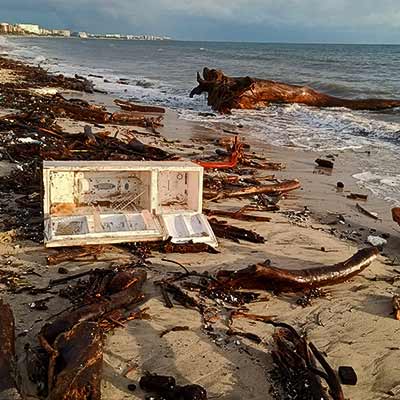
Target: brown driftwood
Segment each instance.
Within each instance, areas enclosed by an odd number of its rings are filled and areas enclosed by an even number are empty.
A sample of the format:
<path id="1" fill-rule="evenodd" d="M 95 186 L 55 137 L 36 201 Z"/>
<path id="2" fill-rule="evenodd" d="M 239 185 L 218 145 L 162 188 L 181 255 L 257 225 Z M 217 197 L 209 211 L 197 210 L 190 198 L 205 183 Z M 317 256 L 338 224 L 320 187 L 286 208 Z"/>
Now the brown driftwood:
<path id="1" fill-rule="evenodd" d="M 248 77 L 228 77 L 220 70 L 204 68 L 203 73 L 203 78 L 198 72 L 197 76 L 198 86 L 191 91 L 190 97 L 204 93 L 208 93 L 208 103 L 213 109 L 222 113 L 228 113 L 233 109 L 252 109 L 266 107 L 272 103 L 296 103 L 319 107 L 345 107 L 356 110 L 377 110 L 400 107 L 400 100 L 392 99 L 343 99 L 318 92 L 306 86 L 291 85 L 284 83 Z"/>
<path id="2" fill-rule="evenodd" d="M 59 335 L 52 346 L 47 345 L 46 349 L 49 353 L 50 358 L 48 372 L 48 381 L 49 393 L 48 400 L 101 400 L 101 385 L 103 354 L 103 346 L 102 331 L 98 324 L 93 322 L 82 322 L 72 327 L 73 328 Z"/>
<path id="3" fill-rule="evenodd" d="M 250 221 L 268 222 L 272 219 L 270 217 L 258 216 L 245 213 L 245 207 L 244 209 L 242 208 L 241 210 L 235 211 L 220 210 L 212 209 L 203 209 L 203 213 L 209 216 L 219 216 L 226 217 L 239 220 Z"/>
<path id="4" fill-rule="evenodd" d="M 52 112 L 59 116 L 64 117 L 68 117 L 77 120 L 85 121 L 95 123 L 106 123 L 110 121 L 110 114 L 103 108 L 99 106 L 93 105 L 79 99 L 65 99 L 61 94 L 57 94 L 52 97 L 52 101 L 50 105 Z"/>
<path id="5" fill-rule="evenodd" d="M 15 324 L 13 314 L 10 305 L 4 303 L 0 298 L 0 400 L 17 400 L 21 398 L 17 390 L 14 378 L 15 350 Z"/>
<path id="6" fill-rule="evenodd" d="M 284 182 L 275 184 L 254 186 L 237 190 L 227 191 L 204 191 L 204 194 L 207 199 L 211 199 L 215 200 L 219 199 L 228 198 L 240 197 L 251 196 L 259 194 L 269 194 L 274 195 L 286 193 L 300 188 L 301 186 L 298 180 L 290 180 Z"/>
<path id="7" fill-rule="evenodd" d="M 216 236 L 232 240 L 239 243 L 239 240 L 243 240 L 248 241 L 254 243 L 265 243 L 265 238 L 253 231 L 228 224 L 224 221 L 220 221 L 214 218 L 210 218 L 209 221 L 210 225 Z"/>
<path id="8" fill-rule="evenodd" d="M 400 321 L 400 297 L 399 295 L 395 295 L 394 297 L 393 295 L 392 301 L 394 313 L 395 319 Z"/>
<path id="9" fill-rule="evenodd" d="M 47 256 L 47 265 L 56 265 L 63 262 L 68 261 L 74 260 L 78 258 L 90 256 L 94 256 L 94 257 L 98 255 L 106 249 L 102 246 L 84 246 L 86 247 L 73 248 L 61 249 L 58 253 Z"/>
<path id="10" fill-rule="evenodd" d="M 400 226 L 400 207 L 397 207 L 392 209 L 392 213 L 393 221 L 397 222 Z"/>
<path id="11" fill-rule="evenodd" d="M 287 292 L 291 292 L 341 283 L 351 278 L 359 273 L 369 266 L 379 253 L 378 248 L 373 247 L 362 249 L 346 261 L 330 266 L 325 266 L 298 270 L 288 269 L 284 269 L 263 264 L 253 265 L 238 271 L 220 271 L 217 276 L 218 280 L 225 285 L 232 288 L 239 288 L 269 290 L 273 290 Z"/>
<path id="12" fill-rule="evenodd" d="M 158 117 L 154 118 L 152 117 L 148 117 L 132 112 L 114 112 L 111 116 L 111 122 L 119 124 L 135 125 L 137 126 L 154 128 L 163 126 L 161 122 L 162 117 Z"/>
<path id="13" fill-rule="evenodd" d="M 117 99 L 113 102 L 117 105 L 123 110 L 126 111 L 131 111 L 143 113 L 161 113 L 161 114 L 165 113 L 165 109 L 161 107 L 154 106 L 140 105 L 132 103 L 131 102 L 118 99 Z"/>
<path id="14" fill-rule="evenodd" d="M 379 220 L 379 218 L 377 214 L 368 210 L 364 207 L 358 203 L 357 202 L 356 207 L 360 212 L 369 217 L 375 220 Z"/>

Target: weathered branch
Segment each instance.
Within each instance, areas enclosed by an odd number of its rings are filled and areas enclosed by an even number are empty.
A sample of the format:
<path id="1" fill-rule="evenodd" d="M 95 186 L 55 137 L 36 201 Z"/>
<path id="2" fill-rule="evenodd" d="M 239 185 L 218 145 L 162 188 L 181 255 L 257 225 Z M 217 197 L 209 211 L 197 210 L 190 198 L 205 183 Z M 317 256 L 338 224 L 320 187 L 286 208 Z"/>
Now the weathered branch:
<path id="1" fill-rule="evenodd" d="M 340 283 L 346 281 L 359 273 L 369 266 L 380 252 L 374 247 L 363 249 L 344 262 L 330 266 L 325 266 L 298 270 L 288 269 L 284 269 L 262 264 L 253 265 L 239 271 L 219 271 L 218 278 L 223 284 L 233 288 L 239 288 L 269 290 L 283 291 L 290 292 Z"/>

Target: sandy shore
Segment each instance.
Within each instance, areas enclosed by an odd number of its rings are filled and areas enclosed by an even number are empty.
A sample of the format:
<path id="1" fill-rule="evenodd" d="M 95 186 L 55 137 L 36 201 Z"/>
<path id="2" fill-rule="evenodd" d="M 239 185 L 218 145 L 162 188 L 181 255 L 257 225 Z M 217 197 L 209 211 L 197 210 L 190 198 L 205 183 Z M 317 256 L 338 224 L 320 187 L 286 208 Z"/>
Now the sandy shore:
<path id="1" fill-rule="evenodd" d="M 351 176 L 357 169 L 356 154 L 342 151 L 336 158 L 335 167 L 330 176 L 315 168 L 316 153 L 270 146 L 257 140 L 239 127 L 229 127 L 241 134 L 256 152 L 275 162 L 283 162 L 288 166 L 284 171 L 272 171 L 278 178 L 296 178 L 301 181 L 302 189 L 292 193 L 281 204 L 281 212 L 267 213 L 272 222 L 245 222 L 229 220 L 232 224 L 253 229 L 267 239 L 266 244 L 236 243 L 223 239 L 219 241 L 219 254 L 169 254 L 167 258 L 181 263 L 191 270 L 215 272 L 221 269 L 237 269 L 269 259 L 273 265 L 290 268 L 303 268 L 336 263 L 345 260 L 363 246 L 368 234 L 389 234 L 384 254 L 365 271 L 350 281 L 326 289 L 326 297 L 316 299 L 305 309 L 295 303 L 302 294 L 278 295 L 264 292 L 265 301 L 250 304 L 249 312 L 266 315 L 275 315 L 278 320 L 289 323 L 305 334 L 326 355 L 333 368 L 349 364 L 358 374 L 357 386 L 343 386 L 346 398 L 356 400 L 399 399 L 400 369 L 398 361 L 400 354 L 400 324 L 392 317 L 391 297 L 399 291 L 399 279 L 388 282 L 387 277 L 399 277 L 396 258 L 400 256 L 400 229 L 391 221 L 389 205 L 370 194 L 365 207 L 377 213 L 381 219 L 376 221 L 356 210 L 356 202 L 345 197 L 350 192 L 363 192 Z M 241 320 L 235 322 L 235 329 L 255 333 L 264 340 L 259 345 L 244 338 L 226 336 L 227 322 L 221 315 L 215 324 L 213 337 L 204 331 L 199 312 L 176 305 L 173 309 L 166 308 L 158 289 L 152 282 L 180 269 L 174 264 L 164 261 L 165 255 L 153 253 L 147 268 L 149 278 L 144 289 L 146 299 L 140 308 L 146 307 L 152 319 L 132 321 L 107 336 L 104 355 L 103 398 L 112 400 L 129 399 L 143 399 L 145 395 L 140 389 L 130 393 L 126 385 L 137 382 L 145 371 L 175 376 L 179 384 L 196 383 L 206 387 L 210 398 L 229 400 L 250 399 L 274 399 L 270 373 L 273 367 L 271 356 L 272 329 L 264 324 Z M 42 287 L 51 279 L 59 276 L 57 269 L 64 266 L 72 274 L 93 268 L 108 267 L 126 263 L 132 256 L 126 251 L 101 254 L 98 260 L 69 261 L 55 266 L 47 266 L 46 256 L 53 252 L 34 242 L 11 240 L 0 244 L 0 269 L 27 273 L 26 278 L 33 286 Z M 211 130 L 179 119 L 173 111 L 167 111 L 161 133 L 164 138 L 139 136 L 141 140 L 186 157 L 196 158 L 213 153 L 216 147 L 209 140 L 228 135 L 218 126 Z M 22 333 L 17 342 L 20 368 L 24 370 L 24 345 L 35 341 L 38 330 L 47 318 L 67 307 L 68 303 L 55 295 L 48 303 L 49 309 L 45 311 L 32 310 L 29 306 L 38 296 L 10 293 L 0 283 L 0 295 L 11 304 L 15 314 L 18 333 Z M 86 123 L 62 120 L 62 124 L 68 132 L 79 132 Z M 223 209 L 245 205 L 244 200 L 230 200 L 211 205 Z M 112 98 L 101 95 L 84 95 L 91 100 L 112 107 Z M 182 325 L 190 327 L 188 331 L 172 332 L 160 338 L 160 333 L 167 329 Z M 293 211 L 303 211 L 306 206 L 311 213 L 300 221 Z M 24 379 L 23 391 L 34 396 L 33 387 Z M 0 165 L 0 174 L 7 174 L 11 165 L 3 161 Z M 335 185 L 339 180 L 345 184 L 345 192 L 338 192 Z M 0 71 L 0 83 L 9 78 L 9 72 Z"/>

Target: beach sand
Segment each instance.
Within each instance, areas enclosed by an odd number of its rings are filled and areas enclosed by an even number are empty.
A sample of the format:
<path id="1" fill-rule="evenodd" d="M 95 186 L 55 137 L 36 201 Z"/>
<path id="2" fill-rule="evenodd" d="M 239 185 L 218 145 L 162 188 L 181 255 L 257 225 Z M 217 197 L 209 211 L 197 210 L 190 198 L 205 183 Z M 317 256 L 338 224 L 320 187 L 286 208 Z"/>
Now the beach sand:
<path id="1" fill-rule="evenodd" d="M 337 263 L 346 259 L 363 246 L 367 235 L 384 232 L 390 235 L 383 255 L 365 271 L 348 282 L 326 288 L 326 297 L 314 299 L 311 306 L 303 308 L 295 303 L 302 293 L 280 295 L 264 292 L 265 301 L 250 304 L 248 312 L 276 316 L 277 320 L 292 324 L 320 349 L 333 367 L 352 366 L 358 374 L 357 386 L 343 386 L 346 399 L 358 400 L 400 399 L 400 395 L 393 394 L 400 385 L 400 323 L 393 318 L 391 302 L 392 296 L 399 293 L 399 280 L 388 281 L 381 278 L 398 277 L 396 257 L 400 256 L 400 229 L 391 221 L 389 205 L 370 194 L 365 207 L 378 213 L 381 220 L 376 221 L 358 212 L 355 201 L 345 197 L 350 192 L 364 192 L 351 177 L 357 169 L 357 155 L 349 151 L 341 152 L 337 158 L 331 176 L 315 169 L 316 153 L 270 146 L 259 141 L 241 128 L 231 126 L 252 146 L 251 150 L 275 162 L 285 162 L 286 170 L 270 172 L 281 178 L 298 178 L 303 189 L 290 193 L 281 203 L 281 212 L 267 213 L 272 222 L 247 222 L 228 220 L 232 224 L 253 229 L 267 239 L 265 244 L 236 243 L 223 239 L 219 241 L 219 254 L 153 254 L 147 269 L 148 279 L 144 289 L 146 298 L 140 308 L 146 308 L 152 319 L 131 321 L 123 328 L 119 328 L 106 336 L 102 390 L 104 400 L 143 399 L 145 394 L 139 389 L 131 393 L 126 385 L 137 382 L 145 371 L 175 376 L 179 384 L 196 383 L 206 387 L 210 398 L 229 400 L 250 399 L 273 399 L 273 382 L 270 375 L 273 365 L 271 357 L 273 329 L 265 324 L 243 320 L 234 321 L 234 329 L 258 334 L 264 340 L 259 345 L 244 338 L 226 336 L 227 322 L 223 316 L 215 323 L 212 337 L 204 331 L 199 313 L 177 305 L 171 309 L 166 308 L 154 281 L 181 269 L 163 258 L 176 261 L 193 271 L 214 273 L 221 269 L 239 269 L 255 263 L 271 260 L 272 265 L 290 268 L 303 268 Z M 49 279 L 59 277 L 58 267 L 66 267 L 71 274 L 91 269 L 123 264 L 131 259 L 131 254 L 123 250 L 101 254 L 98 260 L 69 261 L 55 266 L 47 266 L 46 256 L 54 252 L 32 242 L 12 241 L 0 244 L 0 268 L 27 272 L 26 279 L 37 287 L 45 286 Z M 210 129 L 178 119 L 175 112 L 167 111 L 161 132 L 164 139 L 140 135 L 140 139 L 181 155 L 194 158 L 213 153 L 215 145 L 209 140 L 228 135 L 220 125 Z M 17 342 L 20 369 L 24 369 L 24 344 L 34 342 L 38 331 L 46 319 L 68 306 L 68 302 L 55 295 L 49 302 L 47 311 L 32 310 L 29 305 L 37 296 L 9 293 L 0 285 L 0 295 L 11 304 L 15 314 L 17 333 L 25 332 Z M 245 200 L 229 200 L 210 205 L 224 209 L 245 205 Z M 62 125 L 72 132 L 79 132 L 86 123 L 62 120 Z M 89 99 L 112 106 L 112 98 L 104 95 L 84 95 Z M 160 332 L 176 326 L 187 326 L 190 330 L 168 333 L 160 339 Z M 294 211 L 303 211 L 306 206 L 311 214 L 300 221 L 294 217 Z M 11 165 L 1 162 L 0 174 L 7 174 Z M 337 181 L 345 182 L 345 190 L 342 194 L 336 190 Z M 32 395 L 33 388 L 24 379 L 23 390 Z M 0 80 L 9 79 L 9 72 L 0 71 Z M 344 217 L 344 224 L 336 222 L 338 214 Z M 31 268 L 38 275 L 29 275 Z"/>

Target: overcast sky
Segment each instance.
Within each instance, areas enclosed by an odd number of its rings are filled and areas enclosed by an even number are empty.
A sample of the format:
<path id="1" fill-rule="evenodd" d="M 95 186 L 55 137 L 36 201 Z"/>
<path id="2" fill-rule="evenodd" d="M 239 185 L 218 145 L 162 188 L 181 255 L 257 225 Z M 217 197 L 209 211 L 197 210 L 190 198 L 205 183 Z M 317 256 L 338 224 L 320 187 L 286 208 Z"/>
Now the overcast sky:
<path id="1" fill-rule="evenodd" d="M 385 43 L 400 43 L 400 0 L 0 0 L 0 19 L 9 22 L 35 22 L 47 27 L 65 28 L 92 32 L 139 33 L 152 33 L 172 36 L 177 39 L 277 42 Z"/>

